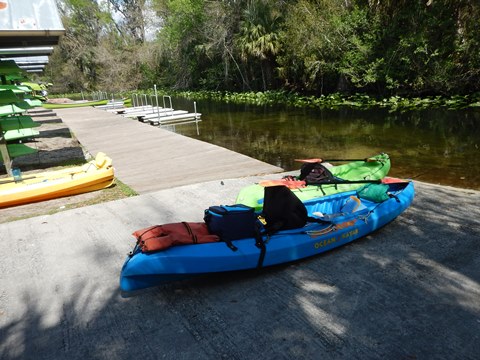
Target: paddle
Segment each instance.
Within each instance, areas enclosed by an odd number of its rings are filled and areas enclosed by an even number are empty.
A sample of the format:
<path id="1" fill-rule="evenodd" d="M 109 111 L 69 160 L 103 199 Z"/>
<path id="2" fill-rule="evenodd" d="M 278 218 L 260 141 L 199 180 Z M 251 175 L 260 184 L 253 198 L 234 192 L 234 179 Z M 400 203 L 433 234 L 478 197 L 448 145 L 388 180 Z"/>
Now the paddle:
<path id="1" fill-rule="evenodd" d="M 332 162 L 351 162 L 358 161 L 371 162 L 382 161 L 375 158 L 352 159 L 329 159 L 314 158 L 310 159 L 296 159 L 294 160 L 298 162 L 309 163 L 313 163 Z"/>
<path id="2" fill-rule="evenodd" d="M 304 180 L 295 180 L 284 179 L 280 180 L 263 180 L 259 182 L 259 185 L 266 187 L 267 186 L 284 185 L 290 188 L 301 188 L 307 185 Z M 313 184 L 315 186 L 328 185 L 347 184 L 370 183 L 382 183 L 382 180 L 336 180 L 332 181 L 326 181 L 322 183 Z"/>
<path id="3" fill-rule="evenodd" d="M 406 180 L 395 178 L 385 177 L 384 179 L 372 180 L 332 180 L 326 181 L 323 183 L 312 185 L 315 186 L 329 185 L 356 184 L 360 184 L 364 183 L 366 184 L 370 183 L 379 184 L 399 183 L 408 182 L 408 180 Z M 301 189 L 307 185 L 305 181 L 301 180 L 293 180 L 283 179 L 281 180 L 263 180 L 259 182 L 259 185 L 264 187 L 281 185 L 289 187 L 291 189 Z"/>
<path id="4" fill-rule="evenodd" d="M 36 178 L 36 176 L 31 176 L 27 177 L 22 177 L 22 179 L 18 180 L 13 179 L 9 180 L 0 180 L 0 185 L 14 182 L 20 182 L 24 180 L 27 180 Z"/>

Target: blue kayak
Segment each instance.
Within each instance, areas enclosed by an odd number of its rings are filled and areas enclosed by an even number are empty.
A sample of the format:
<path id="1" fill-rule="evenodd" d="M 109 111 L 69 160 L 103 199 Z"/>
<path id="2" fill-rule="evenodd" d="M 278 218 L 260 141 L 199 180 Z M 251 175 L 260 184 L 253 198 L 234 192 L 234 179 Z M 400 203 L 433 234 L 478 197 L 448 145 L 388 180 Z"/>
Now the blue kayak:
<path id="1" fill-rule="evenodd" d="M 303 202 L 307 211 L 309 219 L 305 226 L 287 230 L 281 230 L 263 238 L 263 250 L 258 247 L 258 238 L 253 237 L 230 241 L 229 246 L 224 241 L 207 243 L 173 246 L 161 251 L 145 253 L 137 245 L 127 258 L 121 271 L 120 286 L 123 291 L 131 291 L 189 278 L 194 276 L 222 272 L 244 270 L 281 264 L 320 254 L 363 237 L 389 223 L 409 207 L 414 197 L 414 184 L 408 181 L 380 185 L 385 187 L 385 198 L 380 201 L 369 197 L 358 190 L 335 194 Z"/>

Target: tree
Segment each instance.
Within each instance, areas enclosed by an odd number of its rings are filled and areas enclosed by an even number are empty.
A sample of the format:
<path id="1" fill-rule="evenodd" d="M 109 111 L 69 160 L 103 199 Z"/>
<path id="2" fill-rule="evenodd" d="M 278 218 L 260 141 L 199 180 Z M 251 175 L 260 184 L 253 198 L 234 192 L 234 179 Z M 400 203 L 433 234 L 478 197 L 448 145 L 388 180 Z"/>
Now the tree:
<path id="1" fill-rule="evenodd" d="M 163 67 L 163 82 L 177 88 L 188 88 L 194 86 L 200 78 L 202 59 L 198 57 L 199 53 L 198 45 L 203 43 L 203 32 L 205 17 L 205 4 L 204 0 L 155 0 L 155 7 L 158 15 L 162 20 L 163 26 L 158 33 L 157 38 L 160 43 L 162 63 Z"/>
<path id="2" fill-rule="evenodd" d="M 451 1 L 447 0 L 410 1 L 403 0 L 396 2 L 391 1 L 381 2 L 372 2 L 369 9 L 380 21 L 381 36 L 377 48 L 377 55 L 383 57 L 384 61 L 383 65 L 378 71 L 386 79 L 385 87 L 389 88 L 396 93 L 413 94 L 431 94 L 472 91 L 475 87 L 470 86 L 479 80 L 479 45 L 480 33 L 478 20 L 480 13 L 480 3 L 468 0 Z"/>
<path id="3" fill-rule="evenodd" d="M 107 0 L 108 2 L 116 13 L 121 15 L 122 20 L 117 23 L 119 31 L 124 34 L 128 34 L 136 43 L 144 43 L 146 38 L 145 26 L 146 8 L 146 0 Z"/>
<path id="4" fill-rule="evenodd" d="M 465 93 L 480 91 L 480 3 L 476 0 L 297 0 L 293 1 L 277 0 L 62 0 L 61 8 L 67 33 L 51 60 L 50 68 L 62 69 L 51 73 L 72 89 L 93 89 L 104 86 L 112 89 L 150 87 L 154 84 L 186 89 L 257 90 L 284 89 L 319 95 L 340 91 L 345 93 L 360 92 L 383 96 L 394 94 L 407 95 Z M 151 14 L 158 15 L 157 36 L 153 42 L 149 28 Z"/>
<path id="5" fill-rule="evenodd" d="M 93 0 L 64 0 L 59 5 L 66 30 L 66 34 L 61 40 L 48 67 L 56 71 L 46 71 L 52 77 L 48 80 L 58 85 L 63 85 L 63 90 L 73 91 L 105 89 L 109 91 L 136 89 L 141 85 L 150 86 L 155 80 L 148 77 L 150 73 L 156 74 L 156 64 L 154 60 L 157 55 L 157 45 L 145 43 L 145 22 L 141 15 L 144 11 L 149 13 L 146 0 L 136 1 L 111 1 L 107 3 Z"/>
<path id="6" fill-rule="evenodd" d="M 280 73 L 285 82 L 285 86 L 291 87 L 297 90 L 318 93 L 330 92 L 335 90 L 340 80 L 338 69 L 342 58 L 347 50 L 347 44 L 350 34 L 344 32 L 342 18 L 348 10 L 345 6 L 345 2 L 340 0 L 320 0 L 316 1 L 300 0 L 287 6 L 285 19 L 284 30 L 281 34 L 282 50 L 278 60 L 280 67 Z"/>
<path id="7" fill-rule="evenodd" d="M 49 68 L 63 69 L 60 71 L 56 70 L 55 73 L 51 72 L 53 77 L 52 81 L 57 84 L 61 83 L 66 89 L 79 91 L 80 90 L 95 88 L 98 79 L 97 74 L 97 63 L 95 55 L 95 47 L 98 45 L 101 35 L 105 32 L 110 14 L 101 10 L 96 1 L 90 0 L 65 0 L 59 4 L 59 7 L 66 33 L 55 52 L 56 56 L 52 58 L 53 61 L 49 63 Z M 57 75 L 63 80 L 57 82 Z"/>
<path id="8" fill-rule="evenodd" d="M 201 86 L 211 89 L 250 89 L 244 67 L 237 58 L 234 37 L 239 26 L 241 11 L 241 1 L 211 1 L 206 3 L 205 11 L 211 16 L 205 18 L 202 34 L 203 43 L 196 45 L 200 55 L 205 57 L 209 60 L 205 68 L 202 72 L 202 76 L 200 80 Z"/>

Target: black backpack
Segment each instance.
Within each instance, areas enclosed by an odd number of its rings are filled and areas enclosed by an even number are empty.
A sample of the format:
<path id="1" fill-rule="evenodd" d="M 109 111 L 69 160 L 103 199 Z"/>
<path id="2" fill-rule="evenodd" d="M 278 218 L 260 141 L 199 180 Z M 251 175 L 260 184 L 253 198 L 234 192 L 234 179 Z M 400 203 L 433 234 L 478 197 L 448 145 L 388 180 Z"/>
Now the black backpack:
<path id="1" fill-rule="evenodd" d="M 319 185 L 331 183 L 335 183 L 336 179 L 335 177 L 325 166 L 318 162 L 314 163 L 304 163 L 301 168 L 300 173 L 299 180 L 304 180 L 307 185 Z"/>

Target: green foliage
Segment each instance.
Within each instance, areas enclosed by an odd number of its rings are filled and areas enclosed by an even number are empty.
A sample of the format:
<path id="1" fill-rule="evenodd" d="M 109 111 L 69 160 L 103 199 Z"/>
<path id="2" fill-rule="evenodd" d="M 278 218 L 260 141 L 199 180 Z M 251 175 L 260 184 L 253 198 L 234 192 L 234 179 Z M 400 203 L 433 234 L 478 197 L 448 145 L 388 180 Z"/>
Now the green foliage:
<path id="1" fill-rule="evenodd" d="M 323 93 L 324 89 L 328 91 L 334 90 L 338 79 L 338 74 L 336 66 L 341 58 L 347 35 L 342 32 L 340 18 L 346 11 L 342 5 L 342 1 L 316 1 L 300 0 L 296 3 L 292 3 L 287 7 L 285 23 L 281 36 L 283 47 L 281 54 L 277 60 L 282 70 L 282 74 L 287 84 L 296 89 Z"/>
<path id="2" fill-rule="evenodd" d="M 328 103 L 332 94 L 341 93 L 353 107 L 364 103 L 356 94 L 367 94 L 369 98 L 393 99 L 397 96 L 412 99 L 420 98 L 429 99 L 425 104 L 435 104 L 434 97 L 451 98 L 450 94 L 468 95 L 480 91 L 480 2 L 472 0 L 384 1 L 350 0 L 177 0 L 109 0 L 103 3 L 92 0 L 63 0 L 64 23 L 68 31 L 50 65 L 51 82 L 64 85 L 62 91 L 91 90 L 105 87 L 110 91 L 158 86 L 182 89 L 261 92 L 279 91 L 318 96 Z M 145 24 L 143 16 L 154 11 L 160 19 L 155 41 L 145 41 Z M 106 3 L 123 16 L 120 21 L 109 12 Z M 409 102 L 413 106 L 424 106 L 416 100 Z"/>
<path id="3" fill-rule="evenodd" d="M 327 95 L 317 96 L 305 96 L 295 92 L 277 91 L 255 92 L 245 92 L 239 93 L 233 92 L 211 91 L 177 91 L 175 92 L 163 90 L 170 94 L 181 97 L 198 101 L 205 99 L 230 103 L 261 105 L 284 105 L 293 107 L 310 108 L 335 109 L 343 107 L 351 107 L 363 110 L 374 108 L 387 108 L 392 112 L 399 111 L 420 110 L 434 108 L 442 108 L 452 110 L 471 108 L 480 106 L 480 93 L 476 93 L 466 96 L 457 95 L 449 97 L 436 96 L 420 98 L 416 97 L 412 98 L 406 98 L 398 96 L 393 96 L 379 99 L 365 94 L 357 93 L 348 96 L 338 93 L 334 93 Z"/>

